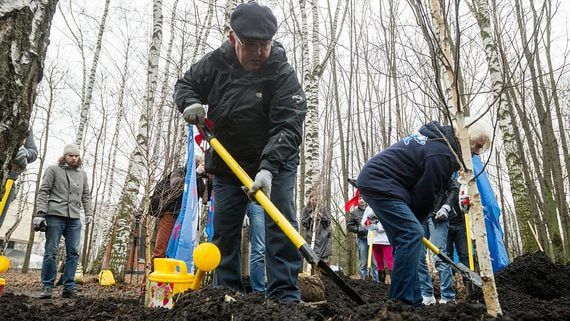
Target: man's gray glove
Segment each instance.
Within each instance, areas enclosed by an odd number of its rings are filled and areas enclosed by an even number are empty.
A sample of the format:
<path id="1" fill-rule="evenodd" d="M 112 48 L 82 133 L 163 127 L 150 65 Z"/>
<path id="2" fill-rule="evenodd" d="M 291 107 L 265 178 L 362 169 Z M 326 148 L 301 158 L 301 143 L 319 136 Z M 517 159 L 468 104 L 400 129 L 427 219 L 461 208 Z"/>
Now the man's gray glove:
<path id="1" fill-rule="evenodd" d="M 202 124 L 204 122 L 205 116 L 205 111 L 203 105 L 198 103 L 195 103 L 191 105 L 186 107 L 183 112 L 183 117 L 186 121 L 187 122 L 194 125 Z"/>
<path id="2" fill-rule="evenodd" d="M 28 155 L 28 151 L 25 147 L 21 146 L 16 154 L 16 156 L 12 159 L 12 163 L 17 166 L 23 169 L 24 168 L 26 167 L 28 163 L 27 159 Z"/>
<path id="3" fill-rule="evenodd" d="M 379 229 L 377 224 L 373 223 L 369 225 L 368 228 L 371 231 L 378 231 Z"/>
<path id="4" fill-rule="evenodd" d="M 247 193 L 249 200 L 256 201 L 254 196 L 256 192 L 261 188 L 266 195 L 270 199 L 272 178 L 273 176 L 271 172 L 265 169 L 261 169 L 255 176 L 254 182 L 249 190 L 245 189 L 243 190 Z"/>
<path id="5" fill-rule="evenodd" d="M 42 227 L 42 225 L 46 226 L 46 221 L 45 217 L 37 216 L 35 217 L 34 217 L 32 222 L 34 226 L 34 230 L 39 232 Z"/>
<path id="6" fill-rule="evenodd" d="M 434 218 L 432 219 L 436 222 L 439 222 L 447 220 L 449 216 L 449 212 L 451 211 L 451 207 L 449 205 L 445 204 L 436 212 Z"/>
<path id="7" fill-rule="evenodd" d="M 85 220 L 84 220 L 85 225 L 88 225 L 92 223 L 93 221 L 93 216 L 91 215 L 87 216 L 85 216 Z"/>

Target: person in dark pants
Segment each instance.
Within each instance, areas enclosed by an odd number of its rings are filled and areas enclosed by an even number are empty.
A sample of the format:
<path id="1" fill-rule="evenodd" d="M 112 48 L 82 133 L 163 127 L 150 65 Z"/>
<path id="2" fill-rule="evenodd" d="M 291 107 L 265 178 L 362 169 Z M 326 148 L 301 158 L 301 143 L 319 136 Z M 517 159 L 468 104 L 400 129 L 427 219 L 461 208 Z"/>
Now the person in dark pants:
<path id="1" fill-rule="evenodd" d="M 310 244 L 320 260 L 329 263 L 329 260 L 333 253 L 332 248 L 332 239 L 329 213 L 323 205 L 319 203 L 317 195 L 310 195 L 306 207 L 302 210 L 301 222 L 304 229 L 304 238 L 307 243 Z"/>
<path id="2" fill-rule="evenodd" d="M 240 182 L 220 157 L 210 148 L 206 153 L 206 172 L 213 174 L 213 186 L 215 198 L 214 234 L 213 241 L 219 248 L 222 255 L 221 262 L 214 275 L 214 285 L 244 292 L 241 276 L 241 229 L 248 203 L 255 193 L 261 189 L 294 227 L 298 228 L 294 204 L 294 192 L 303 124 L 306 112 L 306 102 L 304 93 L 293 68 L 288 62 L 283 46 L 272 38 L 277 30 L 277 20 L 269 8 L 253 2 L 239 4 L 230 16 L 229 39 L 217 49 L 207 54 L 189 69 L 175 85 L 174 100 L 185 120 L 192 124 L 202 124 L 206 115 L 204 105 L 208 106 L 207 115 L 212 124 L 213 133 L 240 165 L 255 180 L 247 196 L 243 191 Z M 298 250 L 288 239 L 273 220 L 267 219 L 265 225 L 267 286 L 266 295 L 284 302 L 300 302 L 300 293 L 296 283 L 303 261 Z"/>
<path id="3" fill-rule="evenodd" d="M 358 198 L 358 206 L 351 211 L 349 219 L 347 223 L 347 231 L 357 234 L 357 247 L 359 259 L 359 274 L 361 279 L 365 279 L 368 273 L 367 260 L 369 250 L 368 239 L 368 229 L 362 227 L 361 222 L 362 218 L 367 207 L 366 201 L 361 197 Z M 378 282 L 379 278 L 376 260 L 372 260 L 372 264 L 371 268 L 374 281 Z"/>
<path id="4" fill-rule="evenodd" d="M 452 175 L 459 167 L 455 154 L 459 154 L 459 144 L 450 126 L 440 125 L 436 120 L 422 126 L 418 133 L 413 134 L 394 144 L 371 158 L 364 166 L 357 180 L 357 187 L 371 208 L 377 213 L 382 224 L 394 249 L 394 262 L 389 297 L 409 305 L 418 306 L 422 304 L 422 299 L 418 272 L 424 232 L 422 223 L 433 209 L 435 198 L 446 186 Z M 476 130 L 471 135 L 474 124 L 470 128 L 471 152 L 477 153 L 490 144 L 490 138 L 486 131 Z"/>
<path id="5" fill-rule="evenodd" d="M 62 296 L 69 298 L 77 296 L 75 274 L 78 262 L 81 237 L 81 226 L 80 213 L 84 211 L 85 225 L 91 224 L 93 219 L 90 190 L 86 172 L 81 168 L 82 164 L 79 147 L 76 145 L 70 144 L 65 146 L 63 155 L 59 160 L 57 165 L 49 166 L 45 171 L 36 201 L 37 212 L 33 220 L 34 226 L 38 229 L 43 225 L 47 225 L 45 249 L 42 266 L 41 275 L 43 289 L 40 295 L 41 298 L 51 298 L 57 272 L 55 259 L 62 235 L 65 240 L 66 254 L 65 265 L 62 278 L 63 286 Z"/>
<path id="6" fill-rule="evenodd" d="M 469 266 L 468 246 L 465 222 L 465 216 L 459 204 L 459 195 L 460 185 L 455 178 L 452 180 L 453 188 L 448 191 L 448 199 L 450 199 L 450 206 L 455 215 L 450 215 L 449 224 L 449 228 L 447 240 L 447 251 L 449 256 L 453 258 L 454 250 L 456 251 L 460 262 L 466 266 Z"/>

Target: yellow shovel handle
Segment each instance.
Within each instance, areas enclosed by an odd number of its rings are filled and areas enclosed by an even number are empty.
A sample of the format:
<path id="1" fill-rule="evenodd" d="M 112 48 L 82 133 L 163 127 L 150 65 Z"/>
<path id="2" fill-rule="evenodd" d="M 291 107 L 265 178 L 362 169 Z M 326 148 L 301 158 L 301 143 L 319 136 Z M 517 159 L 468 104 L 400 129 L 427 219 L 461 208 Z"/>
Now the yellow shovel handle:
<path id="1" fill-rule="evenodd" d="M 267 213 L 294 244 L 297 248 L 301 248 L 306 242 L 297 231 L 261 190 L 258 190 L 254 196 L 258 203 L 264 208 Z M 226 163 L 235 174 L 244 186 L 250 189 L 253 183 L 253 181 L 223 146 L 214 136 L 209 141 L 210 144 L 218 154 Z"/>
<path id="2" fill-rule="evenodd" d="M 368 253 L 367 264 L 367 269 L 370 271 L 372 264 L 373 243 L 375 232 L 374 230 L 370 232 L 370 237 Z"/>
<path id="3" fill-rule="evenodd" d="M 464 215 L 465 215 L 465 226 L 466 230 L 467 246 L 468 251 L 469 267 L 471 271 L 474 271 L 474 261 L 472 243 L 470 225 L 470 217 L 467 211 Z"/>
<path id="4" fill-rule="evenodd" d="M 440 252 L 439 248 L 435 246 L 435 245 L 425 238 L 423 238 L 422 241 L 424 245 L 428 248 L 434 253 L 435 253 L 437 256 Z"/>
<path id="5" fill-rule="evenodd" d="M 4 211 L 7 201 L 8 198 L 14 183 L 13 179 L 7 179 L 5 187 L 5 191 L 1 200 L 0 201 L 0 217 L 1 217 Z"/>

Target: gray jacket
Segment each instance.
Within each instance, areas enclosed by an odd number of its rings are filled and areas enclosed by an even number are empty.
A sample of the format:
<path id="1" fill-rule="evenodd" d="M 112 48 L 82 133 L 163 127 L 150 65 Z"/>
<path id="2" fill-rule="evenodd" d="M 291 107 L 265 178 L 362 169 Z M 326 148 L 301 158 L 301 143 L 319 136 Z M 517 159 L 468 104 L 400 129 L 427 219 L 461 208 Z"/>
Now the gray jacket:
<path id="1" fill-rule="evenodd" d="M 36 201 L 37 205 L 37 216 L 49 215 L 53 215 L 74 218 L 79 218 L 82 206 L 86 216 L 92 216 L 90 187 L 88 183 L 87 174 L 81 169 L 73 168 L 67 165 L 54 165 L 48 167 L 43 177 Z"/>
<path id="2" fill-rule="evenodd" d="M 25 156 L 21 159 L 13 158 L 9 173 L 9 178 L 16 180 L 21 173 L 25 170 L 27 165 L 33 162 L 37 159 L 38 153 L 37 147 L 33 135 L 31 131 L 30 131 L 24 143 L 17 152 L 23 151 Z"/>

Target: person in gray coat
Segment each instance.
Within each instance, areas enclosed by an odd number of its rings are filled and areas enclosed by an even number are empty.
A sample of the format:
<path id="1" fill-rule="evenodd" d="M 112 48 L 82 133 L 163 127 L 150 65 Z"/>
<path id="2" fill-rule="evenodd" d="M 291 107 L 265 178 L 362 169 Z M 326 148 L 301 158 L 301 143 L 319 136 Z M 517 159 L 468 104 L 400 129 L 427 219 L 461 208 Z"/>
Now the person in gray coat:
<path id="1" fill-rule="evenodd" d="M 37 213 L 33 220 L 36 231 L 47 224 L 45 249 L 41 274 L 43 288 L 40 298 L 51 298 L 57 272 L 55 259 L 62 234 L 65 240 L 66 252 L 65 265 L 63 275 L 63 297 L 69 298 L 77 296 L 75 280 L 75 274 L 78 262 L 80 245 L 81 227 L 80 215 L 82 208 L 85 215 L 85 224 L 89 225 L 93 221 L 90 190 L 86 172 L 81 169 L 82 163 L 79 146 L 71 144 L 65 146 L 63 155 L 59 160 L 57 165 L 49 166 L 45 173 L 36 199 Z"/>

